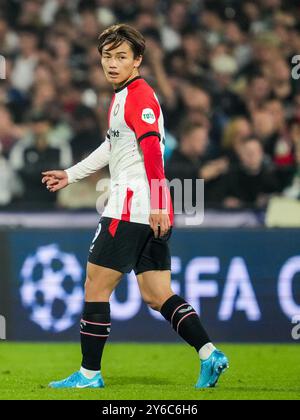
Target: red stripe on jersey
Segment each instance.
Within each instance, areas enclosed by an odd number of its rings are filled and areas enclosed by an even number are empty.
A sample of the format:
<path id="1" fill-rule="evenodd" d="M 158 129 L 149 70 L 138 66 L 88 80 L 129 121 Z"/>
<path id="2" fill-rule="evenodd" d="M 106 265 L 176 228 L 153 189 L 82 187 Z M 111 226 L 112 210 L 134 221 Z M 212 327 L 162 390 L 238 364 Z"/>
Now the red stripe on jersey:
<path id="1" fill-rule="evenodd" d="M 109 226 L 109 231 L 113 238 L 115 236 L 120 220 L 118 219 L 112 219 L 112 220 Z"/>
<path id="2" fill-rule="evenodd" d="M 129 188 L 127 188 L 126 195 L 124 201 L 122 213 L 122 217 L 121 219 L 125 221 L 130 221 L 131 208 L 132 202 L 133 192 L 134 191 Z"/>

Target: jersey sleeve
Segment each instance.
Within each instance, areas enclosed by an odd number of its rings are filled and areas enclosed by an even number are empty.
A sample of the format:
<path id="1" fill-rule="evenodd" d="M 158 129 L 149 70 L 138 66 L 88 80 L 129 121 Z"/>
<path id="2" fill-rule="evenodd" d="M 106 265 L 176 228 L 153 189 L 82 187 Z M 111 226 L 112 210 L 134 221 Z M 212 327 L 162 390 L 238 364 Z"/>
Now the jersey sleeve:
<path id="1" fill-rule="evenodd" d="M 154 95 L 148 92 L 144 96 L 135 94 L 128 95 L 125 106 L 125 119 L 126 123 L 129 127 L 134 132 L 139 143 L 145 138 L 151 136 L 157 136 L 160 140 L 160 135 L 158 121 L 160 114 L 160 107 L 158 102 Z"/>
<path id="2" fill-rule="evenodd" d="M 110 137 L 109 132 L 107 132 L 106 138 L 104 142 L 86 158 L 80 162 L 73 166 L 65 170 L 67 174 L 69 184 L 76 182 L 90 175 L 100 169 L 106 166 L 109 162 L 111 150 Z"/>
<path id="3" fill-rule="evenodd" d="M 160 134 L 158 121 L 160 116 L 160 106 L 153 92 L 146 91 L 144 95 L 139 91 L 139 95 L 132 93 L 128 98 L 125 105 L 125 121 L 129 128 L 134 132 L 144 157 L 144 164 L 150 190 L 150 203 L 151 209 L 170 209 L 170 196 L 165 177 L 164 171 L 163 158 L 160 143 L 161 138 Z"/>
<path id="4" fill-rule="evenodd" d="M 163 160 L 158 138 L 152 135 L 145 138 L 144 137 L 140 143 L 141 149 L 143 153 L 144 159 L 144 164 L 149 185 L 150 189 L 150 203 L 151 209 L 167 209 L 167 188 L 164 171 L 163 164 Z"/>

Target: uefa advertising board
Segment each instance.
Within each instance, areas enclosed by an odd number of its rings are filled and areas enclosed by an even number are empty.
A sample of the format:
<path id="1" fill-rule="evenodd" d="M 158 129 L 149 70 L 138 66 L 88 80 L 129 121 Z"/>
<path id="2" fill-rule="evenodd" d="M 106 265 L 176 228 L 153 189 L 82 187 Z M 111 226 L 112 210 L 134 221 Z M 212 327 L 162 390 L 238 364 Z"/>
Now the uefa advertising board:
<path id="1" fill-rule="evenodd" d="M 172 255 L 172 289 L 190 302 L 199 314 L 213 341 L 236 342 L 295 342 L 300 334 L 295 334 L 295 324 L 300 317 L 300 231 L 289 229 L 175 229 L 170 243 Z M 85 268 L 87 255 L 93 232 L 88 229 L 67 230 L 63 229 L 21 229 L 1 233 L 0 315 L 6 318 L 6 339 L 11 340 L 70 341 L 79 340 L 79 323 L 84 297 Z M 112 331 L 110 337 L 111 341 L 177 342 L 181 341 L 160 314 L 148 308 L 142 301 L 134 274 L 125 275 L 111 298 Z"/>

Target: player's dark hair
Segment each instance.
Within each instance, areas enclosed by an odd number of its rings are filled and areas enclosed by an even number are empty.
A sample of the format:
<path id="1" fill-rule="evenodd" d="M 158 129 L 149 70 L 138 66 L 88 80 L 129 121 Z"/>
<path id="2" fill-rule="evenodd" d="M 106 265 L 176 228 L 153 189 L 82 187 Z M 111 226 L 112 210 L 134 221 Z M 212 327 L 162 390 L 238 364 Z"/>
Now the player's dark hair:
<path id="1" fill-rule="evenodd" d="M 112 44 L 108 51 L 115 49 L 124 42 L 127 42 L 130 46 L 134 54 L 134 58 L 141 56 L 143 56 L 145 49 L 145 40 L 142 34 L 130 25 L 124 24 L 117 24 L 109 27 L 101 33 L 98 39 L 99 40 L 98 49 L 101 56 L 103 48 L 107 45 Z"/>

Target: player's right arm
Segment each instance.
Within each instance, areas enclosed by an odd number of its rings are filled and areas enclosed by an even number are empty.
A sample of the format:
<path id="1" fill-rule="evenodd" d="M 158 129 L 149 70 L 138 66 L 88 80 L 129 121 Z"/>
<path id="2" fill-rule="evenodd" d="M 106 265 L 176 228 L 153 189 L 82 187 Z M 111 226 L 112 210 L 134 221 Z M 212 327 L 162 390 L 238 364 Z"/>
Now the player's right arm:
<path id="1" fill-rule="evenodd" d="M 110 137 L 108 133 L 107 134 L 105 141 L 85 159 L 73 166 L 65 170 L 54 170 L 43 172 L 42 183 L 45 183 L 47 187 L 50 192 L 55 192 L 63 188 L 72 183 L 78 182 L 80 180 L 90 175 L 98 170 L 103 168 L 109 163 L 111 148 L 110 141 Z"/>
<path id="2" fill-rule="evenodd" d="M 127 124 L 134 132 L 144 158 L 144 165 L 150 192 L 150 211 L 149 222 L 150 226 L 154 232 L 155 237 L 163 237 L 169 230 L 171 226 L 170 215 L 169 216 L 170 206 L 169 193 L 165 177 L 163 159 L 160 143 L 159 123 L 158 122 L 161 110 L 158 102 L 154 94 L 147 91 L 144 96 L 135 94 L 128 97 L 125 106 L 125 119 Z"/>

